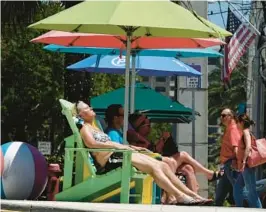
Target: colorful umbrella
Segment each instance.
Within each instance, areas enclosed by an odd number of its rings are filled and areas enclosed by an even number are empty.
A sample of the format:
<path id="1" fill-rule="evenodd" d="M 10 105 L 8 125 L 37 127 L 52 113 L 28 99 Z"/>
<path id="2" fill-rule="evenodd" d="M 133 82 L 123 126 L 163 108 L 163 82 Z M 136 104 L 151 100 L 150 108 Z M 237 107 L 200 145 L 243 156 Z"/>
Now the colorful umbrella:
<path id="1" fill-rule="evenodd" d="M 70 8 L 30 25 L 30 27 L 40 29 L 58 30 L 72 32 L 101 33 L 106 34 L 132 36 L 139 36 L 184 37 L 192 37 L 204 38 L 214 37 L 229 36 L 232 34 L 225 30 L 209 22 L 205 19 L 174 3 L 167 0 L 155 1 L 102 1 L 88 0 Z"/>
<path id="2" fill-rule="evenodd" d="M 200 76 L 201 74 L 200 72 L 180 61 L 174 58 L 164 57 L 140 56 L 136 56 L 136 73 L 141 76 Z M 120 57 L 118 56 L 110 56 L 94 55 L 78 62 L 67 67 L 66 69 L 79 71 L 83 70 L 91 72 L 100 73 L 125 74 L 125 56 Z"/>
<path id="3" fill-rule="evenodd" d="M 229 36 L 232 34 L 215 25 L 210 27 L 201 20 L 199 20 L 199 17 L 182 7 L 174 3 L 167 0 L 159 1 L 96 1 L 88 0 L 70 8 L 30 25 L 29 27 L 41 29 L 58 30 L 73 32 L 97 33 L 117 35 L 122 35 L 126 36 L 126 60 L 125 83 L 125 97 L 124 112 L 125 110 L 123 137 L 125 143 L 126 141 L 126 130 L 128 126 L 128 105 L 129 101 L 128 97 L 129 89 L 129 69 L 131 46 L 132 39 L 136 39 L 140 36 L 149 37 L 153 36 L 170 37 L 186 37 L 203 38 Z"/>
<path id="4" fill-rule="evenodd" d="M 119 48 L 126 49 L 126 36 L 120 36 L 105 34 L 96 34 L 80 33 L 76 33 L 57 31 L 51 31 L 42 35 L 31 40 L 31 42 L 49 44 L 55 44 L 65 46 L 75 46 L 88 47 Z M 140 37 L 135 39 L 132 39 L 131 44 L 131 49 L 151 49 L 174 48 L 205 48 L 225 44 L 224 42 L 219 39 L 211 38 L 181 38 L 169 37 Z"/>
<path id="5" fill-rule="evenodd" d="M 210 48 L 206 48 L 204 49 L 147 49 L 137 50 L 137 55 L 140 56 L 148 56 L 173 57 L 180 58 L 201 57 L 222 57 L 223 55 L 216 51 Z M 121 55 L 119 54 L 125 55 L 125 52 L 120 50 L 120 49 L 111 48 L 107 48 L 85 47 L 75 47 L 77 46 L 69 47 L 52 44 L 45 46 L 43 49 L 54 52 L 66 53 L 87 54 L 91 54 L 112 55 Z"/>

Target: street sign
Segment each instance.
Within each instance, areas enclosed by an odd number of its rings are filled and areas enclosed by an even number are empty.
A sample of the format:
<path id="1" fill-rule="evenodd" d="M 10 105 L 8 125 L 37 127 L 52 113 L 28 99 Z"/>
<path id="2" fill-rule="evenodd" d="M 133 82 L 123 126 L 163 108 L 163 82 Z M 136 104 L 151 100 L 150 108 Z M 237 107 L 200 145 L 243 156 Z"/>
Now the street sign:
<path id="1" fill-rule="evenodd" d="M 44 155 L 51 155 L 51 142 L 47 141 L 39 141 L 38 144 L 38 150 Z"/>

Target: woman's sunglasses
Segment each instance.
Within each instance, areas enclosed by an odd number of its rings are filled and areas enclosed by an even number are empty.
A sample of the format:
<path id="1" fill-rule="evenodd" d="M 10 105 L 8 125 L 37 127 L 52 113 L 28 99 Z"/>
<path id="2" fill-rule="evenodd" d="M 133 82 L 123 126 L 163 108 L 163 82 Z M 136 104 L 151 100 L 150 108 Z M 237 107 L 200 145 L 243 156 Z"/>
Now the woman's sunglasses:
<path id="1" fill-rule="evenodd" d="M 224 117 L 229 116 L 229 114 L 222 114 L 220 115 L 222 118 L 226 118 Z"/>

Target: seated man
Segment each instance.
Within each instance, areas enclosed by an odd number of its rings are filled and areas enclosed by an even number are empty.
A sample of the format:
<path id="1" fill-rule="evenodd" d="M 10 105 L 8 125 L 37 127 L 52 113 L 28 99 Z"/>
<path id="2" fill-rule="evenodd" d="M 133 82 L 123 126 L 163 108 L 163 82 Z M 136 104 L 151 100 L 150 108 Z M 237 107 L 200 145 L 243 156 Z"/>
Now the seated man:
<path id="1" fill-rule="evenodd" d="M 105 120 L 107 123 L 107 128 L 105 129 L 105 133 L 109 136 L 111 140 L 118 143 L 123 144 L 123 135 L 121 131 L 122 125 L 123 127 L 124 115 L 124 111 L 122 105 L 118 104 L 111 104 L 107 109 L 105 115 Z"/>
<path id="2" fill-rule="evenodd" d="M 183 151 L 179 152 L 170 134 L 171 133 L 164 133 L 160 140 L 154 145 L 149 140 L 148 142 L 147 137 L 151 130 L 150 123 L 149 119 L 144 115 L 139 113 L 134 113 L 129 116 L 129 122 L 134 129 L 132 130 L 128 130 L 127 138 L 129 143 L 133 145 L 140 146 L 150 149 L 152 151 L 157 152 L 163 154 L 163 156 L 167 156 L 172 158 L 176 161 L 175 170 L 177 172 L 182 172 L 182 174 L 186 175 L 188 183 L 188 187 L 192 190 L 197 189 L 197 183 L 195 175 L 195 172 L 201 172 L 206 176 L 209 181 L 213 181 L 216 180 L 222 176 L 222 172 L 217 172 L 207 169 L 194 159 L 187 153 Z M 184 165 L 188 167 L 193 169 L 188 172 L 183 170 Z"/>
<path id="3" fill-rule="evenodd" d="M 143 154 L 133 151 L 132 154 L 132 166 L 136 167 L 139 170 L 152 176 L 157 185 L 166 191 L 171 194 L 176 198 L 177 204 L 188 205 L 209 204 L 212 200 L 205 199 L 194 192 L 190 190 L 175 176 L 171 170 L 168 165 L 162 162 Z M 80 101 L 77 105 L 77 113 L 84 121 L 84 122 L 80 130 L 81 136 L 85 145 L 90 148 L 105 148 L 126 149 L 130 150 L 139 149 L 138 147 L 124 145 L 117 143 L 111 141 L 108 135 L 104 133 L 97 128 L 93 126 L 93 121 L 95 118 L 95 114 L 91 107 L 84 102 Z M 92 153 L 95 159 L 99 165 L 103 168 L 108 171 L 122 166 L 122 161 L 123 153 L 115 153 L 108 151 L 101 152 L 94 152 Z"/>

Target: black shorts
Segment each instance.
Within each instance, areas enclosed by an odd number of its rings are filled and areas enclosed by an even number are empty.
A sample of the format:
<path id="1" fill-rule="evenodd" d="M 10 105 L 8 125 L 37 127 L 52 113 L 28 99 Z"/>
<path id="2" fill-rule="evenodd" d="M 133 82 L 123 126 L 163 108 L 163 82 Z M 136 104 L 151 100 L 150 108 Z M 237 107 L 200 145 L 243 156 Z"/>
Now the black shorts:
<path id="1" fill-rule="evenodd" d="M 105 166 L 100 168 L 97 168 L 97 174 L 104 174 L 110 171 L 119 167 L 122 167 L 123 157 L 123 153 L 121 152 L 116 152 L 112 154 L 108 160 Z"/>

